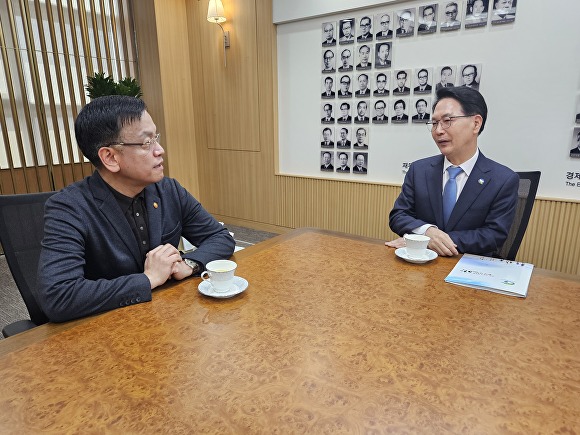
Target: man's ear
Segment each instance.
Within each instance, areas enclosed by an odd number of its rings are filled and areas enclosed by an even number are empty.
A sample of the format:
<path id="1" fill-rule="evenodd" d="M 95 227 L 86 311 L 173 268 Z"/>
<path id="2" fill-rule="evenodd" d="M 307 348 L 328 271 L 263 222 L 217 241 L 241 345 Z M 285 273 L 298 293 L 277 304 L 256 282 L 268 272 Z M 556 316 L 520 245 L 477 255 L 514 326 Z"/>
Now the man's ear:
<path id="1" fill-rule="evenodd" d="M 119 158 L 119 152 L 111 147 L 101 147 L 98 151 L 98 155 L 103 165 L 108 171 L 113 172 L 119 172 L 120 168 L 118 160 Z"/>
<path id="2" fill-rule="evenodd" d="M 474 115 L 474 133 L 478 135 L 481 128 L 483 122 L 483 118 L 479 114 L 475 114 L 477 115 Z"/>

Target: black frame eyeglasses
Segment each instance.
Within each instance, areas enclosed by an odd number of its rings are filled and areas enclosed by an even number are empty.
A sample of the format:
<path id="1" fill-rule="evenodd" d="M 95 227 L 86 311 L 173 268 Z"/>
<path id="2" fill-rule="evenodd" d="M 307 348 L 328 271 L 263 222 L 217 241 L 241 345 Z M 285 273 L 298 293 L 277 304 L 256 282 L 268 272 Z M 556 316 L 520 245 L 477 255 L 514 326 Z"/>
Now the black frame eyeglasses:
<path id="1" fill-rule="evenodd" d="M 432 120 L 425 123 L 429 131 L 435 131 L 438 127 L 440 124 L 443 130 L 445 130 L 451 127 L 452 121 L 459 118 L 463 118 L 475 116 L 475 114 L 472 114 L 468 115 L 449 116 L 439 121 L 432 121 Z"/>

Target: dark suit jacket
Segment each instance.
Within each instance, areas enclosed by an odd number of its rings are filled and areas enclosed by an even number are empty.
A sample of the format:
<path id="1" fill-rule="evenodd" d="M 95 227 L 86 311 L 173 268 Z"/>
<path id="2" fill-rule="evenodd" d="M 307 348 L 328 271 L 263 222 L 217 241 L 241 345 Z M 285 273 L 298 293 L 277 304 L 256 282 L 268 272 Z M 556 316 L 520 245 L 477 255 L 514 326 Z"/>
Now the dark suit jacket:
<path id="1" fill-rule="evenodd" d="M 377 116 L 376 116 L 372 118 L 372 121 L 375 122 L 388 122 L 388 117 L 384 115 L 382 120 L 379 120 Z"/>
<path id="2" fill-rule="evenodd" d="M 340 90 L 337 94 L 338 98 L 345 98 L 352 97 L 352 92 L 348 91 L 344 96 Z"/>
<path id="3" fill-rule="evenodd" d="M 404 114 L 401 117 L 401 121 L 408 121 L 408 115 Z M 398 121 L 397 118 L 396 114 L 395 116 L 391 117 L 391 121 Z"/>
<path id="4" fill-rule="evenodd" d="M 341 166 L 338 166 L 336 170 L 338 172 L 350 172 L 350 168 L 349 166 L 345 166 L 345 167 L 343 170 Z"/>
<path id="5" fill-rule="evenodd" d="M 428 120 L 430 119 L 430 114 L 426 113 L 425 113 L 423 118 L 421 119 Z M 417 115 L 412 116 L 412 120 L 420 120 L 418 113 Z"/>
<path id="6" fill-rule="evenodd" d="M 381 93 L 376 90 L 373 92 L 373 96 L 378 96 L 376 97 L 385 96 L 389 96 L 389 90 L 385 89 L 384 92 Z"/>
<path id="7" fill-rule="evenodd" d="M 389 30 L 387 31 L 387 35 L 383 35 L 383 32 L 379 32 L 375 34 L 376 38 L 379 39 L 387 39 L 392 37 L 392 32 L 393 31 Z"/>
<path id="8" fill-rule="evenodd" d="M 430 92 L 432 90 L 432 86 L 430 85 L 425 85 L 425 89 L 424 91 L 420 91 L 420 86 L 418 86 L 414 88 L 414 92 Z"/>
<path id="9" fill-rule="evenodd" d="M 420 24 L 418 28 L 418 31 L 428 31 L 435 32 L 437 27 L 437 24 L 435 23 L 428 29 L 426 24 Z"/>
<path id="10" fill-rule="evenodd" d="M 373 37 L 372 33 L 368 33 L 366 36 L 360 35 L 357 37 L 357 41 L 360 42 L 372 41 L 373 39 Z"/>
<path id="11" fill-rule="evenodd" d="M 351 142 L 350 140 L 346 140 L 346 145 L 342 145 L 340 142 L 342 141 L 337 141 L 337 148 L 350 148 L 351 146 Z"/>
<path id="12" fill-rule="evenodd" d="M 446 83 L 445 86 L 443 86 L 440 82 L 436 84 L 436 90 L 438 90 L 444 87 L 448 87 L 453 87 L 454 85 L 450 83 Z"/>
<path id="13" fill-rule="evenodd" d="M 353 173 L 357 173 L 355 172 L 362 173 L 367 173 L 367 169 L 363 167 L 362 168 L 358 168 L 360 167 L 356 165 L 353 168 Z"/>
<path id="14" fill-rule="evenodd" d="M 398 87 L 397 87 L 392 90 L 394 96 L 395 95 L 401 95 L 410 93 L 410 88 L 405 86 L 401 92 Z"/>
<path id="15" fill-rule="evenodd" d="M 331 90 L 330 95 L 329 97 L 326 92 L 321 93 L 321 97 L 324 98 L 333 98 L 335 97 L 335 93 L 336 92 L 332 91 Z"/>
<path id="16" fill-rule="evenodd" d="M 352 117 L 349 115 L 345 121 L 342 116 L 338 118 L 337 117 L 337 122 L 340 123 L 351 123 L 352 121 Z"/>
<path id="17" fill-rule="evenodd" d="M 577 147 L 574 148 L 570 150 L 570 155 L 576 155 L 580 154 L 580 149 Z"/>
<path id="18" fill-rule="evenodd" d="M 370 96 L 370 89 L 368 88 L 367 87 L 364 93 L 363 93 L 359 90 L 355 91 L 355 96 Z"/>
<path id="19" fill-rule="evenodd" d="M 52 196 L 46 203 L 44 237 L 40 256 L 38 280 L 39 304 L 50 320 L 54 322 L 61 322 L 141 302 L 151 301 L 151 284 L 144 272 L 144 261 L 133 233 L 113 194 L 96 170 L 93 175 L 71 185 Z M 144 192 L 151 249 L 169 243 L 177 247 L 182 235 L 199 249 L 184 255 L 204 266 L 207 262 L 217 259 L 230 258 L 236 244 L 227 229 L 214 219 L 176 180 L 166 177 L 159 182 L 146 187 Z"/>
<path id="20" fill-rule="evenodd" d="M 334 38 L 330 41 L 332 42 L 328 42 L 326 39 L 323 43 L 322 41 L 322 46 L 332 46 L 336 45 L 336 39 Z"/>
<path id="21" fill-rule="evenodd" d="M 411 28 L 408 32 L 404 33 L 403 34 L 403 30 L 401 28 L 397 28 L 399 29 L 396 29 L 396 35 L 400 35 L 411 36 L 414 34 L 414 28 Z"/>
<path id="22" fill-rule="evenodd" d="M 401 236 L 425 224 L 433 224 L 448 234 L 457 246 L 458 252 L 482 255 L 490 255 L 503 245 L 514 218 L 518 192 L 519 176 L 510 169 L 487 158 L 480 152 L 479 157 L 458 199 L 447 224 L 443 223 L 442 201 L 443 154 L 416 161 L 411 166 L 405 177 L 401 192 L 390 213 L 389 220 L 390 229 Z"/>
<path id="23" fill-rule="evenodd" d="M 334 143 L 333 141 L 329 141 L 329 145 L 325 145 L 325 141 L 321 141 L 321 147 L 326 148 L 332 148 L 334 147 Z"/>
<path id="24" fill-rule="evenodd" d="M 369 121 L 369 117 L 367 116 L 363 117 L 363 120 L 359 120 L 359 117 L 357 116 L 354 117 L 354 122 L 357 123 L 368 123 Z"/>
<path id="25" fill-rule="evenodd" d="M 321 118 L 321 123 L 334 123 L 335 120 L 332 116 L 327 122 L 326 117 L 323 118 Z"/>
<path id="26" fill-rule="evenodd" d="M 328 167 L 325 167 L 325 165 L 321 165 L 321 170 L 328 171 L 334 171 L 334 168 L 332 164 L 329 164 Z"/>

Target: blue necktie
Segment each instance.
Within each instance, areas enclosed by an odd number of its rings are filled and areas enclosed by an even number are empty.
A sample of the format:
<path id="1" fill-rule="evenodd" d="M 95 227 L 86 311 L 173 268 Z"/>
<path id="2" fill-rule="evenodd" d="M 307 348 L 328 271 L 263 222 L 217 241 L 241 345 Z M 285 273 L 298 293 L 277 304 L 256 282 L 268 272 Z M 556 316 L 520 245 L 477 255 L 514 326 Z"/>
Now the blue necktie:
<path id="1" fill-rule="evenodd" d="M 447 168 L 448 175 L 449 173 L 449 178 L 445 185 L 443 193 L 443 210 L 444 224 L 446 225 L 448 221 L 452 211 L 455 205 L 457 197 L 457 187 L 456 178 L 463 170 L 459 167 L 453 167 L 451 166 Z"/>

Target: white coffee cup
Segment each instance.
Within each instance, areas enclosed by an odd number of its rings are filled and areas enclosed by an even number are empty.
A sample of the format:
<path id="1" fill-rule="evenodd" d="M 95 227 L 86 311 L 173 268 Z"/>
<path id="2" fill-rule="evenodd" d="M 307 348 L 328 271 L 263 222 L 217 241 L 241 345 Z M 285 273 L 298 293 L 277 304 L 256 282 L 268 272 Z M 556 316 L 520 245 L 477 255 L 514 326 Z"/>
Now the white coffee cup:
<path id="1" fill-rule="evenodd" d="M 215 260 L 206 264 L 206 270 L 201 274 L 201 278 L 205 281 L 209 281 L 213 288 L 217 292 L 225 292 L 229 290 L 233 283 L 235 272 L 237 265 L 235 262 L 228 260 Z"/>
<path id="2" fill-rule="evenodd" d="M 427 247 L 430 240 L 430 237 L 424 235 L 414 234 L 405 234 L 404 238 L 406 245 L 406 250 L 407 254 L 410 258 L 417 259 L 421 259 L 426 257 L 427 253 Z"/>

